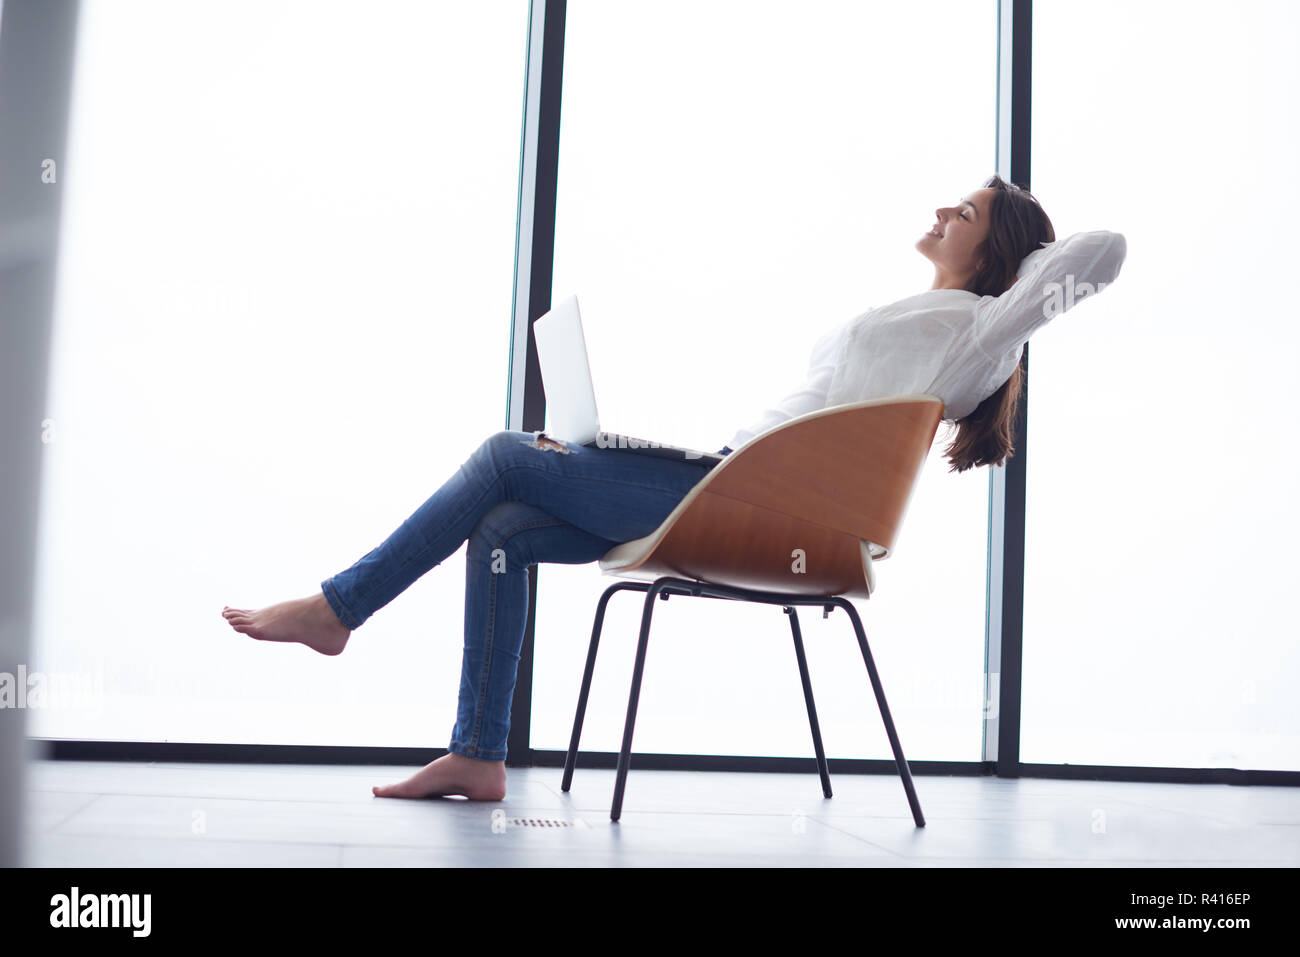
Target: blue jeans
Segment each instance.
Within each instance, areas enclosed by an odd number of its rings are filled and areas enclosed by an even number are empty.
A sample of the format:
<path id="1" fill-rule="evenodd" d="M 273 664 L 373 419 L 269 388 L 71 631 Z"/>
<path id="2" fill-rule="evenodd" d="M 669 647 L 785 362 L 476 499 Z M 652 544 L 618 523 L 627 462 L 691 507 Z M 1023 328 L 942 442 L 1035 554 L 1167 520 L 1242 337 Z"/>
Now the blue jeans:
<path id="1" fill-rule="evenodd" d="M 538 445 L 534 432 L 500 431 L 487 438 L 446 482 L 388 538 L 346 570 L 320 583 L 327 601 L 344 625 L 354 630 L 467 540 L 464 639 L 458 711 L 448 750 L 471 758 L 499 761 L 506 759 L 511 706 L 528 607 L 527 566 L 543 562 L 578 564 L 595 561 L 615 545 L 651 534 L 713 465 L 706 460 L 670 460 L 613 448 L 590 448 L 550 439 L 564 450 Z"/>

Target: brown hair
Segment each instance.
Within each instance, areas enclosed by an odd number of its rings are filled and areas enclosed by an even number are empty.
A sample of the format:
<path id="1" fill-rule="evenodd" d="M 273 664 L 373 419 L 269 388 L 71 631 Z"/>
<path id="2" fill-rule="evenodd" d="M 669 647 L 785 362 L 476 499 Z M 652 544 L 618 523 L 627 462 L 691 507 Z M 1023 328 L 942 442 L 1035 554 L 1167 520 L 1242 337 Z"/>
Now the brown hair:
<path id="1" fill-rule="evenodd" d="M 983 256 L 982 266 L 965 288 L 981 296 L 1000 295 L 1009 289 L 1025 256 L 1041 247 L 1042 242 L 1055 242 L 1054 229 L 1046 213 L 1028 190 L 995 174 L 982 185 L 994 188 L 989 209 L 990 227 L 987 237 L 976 251 L 976 256 Z M 1013 441 L 1016 416 L 1019 410 L 1025 372 L 1019 363 L 1008 379 L 969 414 L 956 422 L 956 436 L 946 450 L 952 471 L 959 473 L 973 467 L 1001 464 L 1014 454 Z"/>

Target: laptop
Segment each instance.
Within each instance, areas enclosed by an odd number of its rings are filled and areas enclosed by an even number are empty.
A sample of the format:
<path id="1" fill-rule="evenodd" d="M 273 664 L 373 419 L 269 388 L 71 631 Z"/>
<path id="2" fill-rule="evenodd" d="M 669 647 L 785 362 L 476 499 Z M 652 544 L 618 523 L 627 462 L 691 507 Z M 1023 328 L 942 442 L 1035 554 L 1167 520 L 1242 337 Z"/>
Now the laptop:
<path id="1" fill-rule="evenodd" d="M 616 449 L 630 453 L 712 464 L 723 461 L 723 456 L 603 431 L 600 427 L 577 296 L 573 294 L 534 322 L 533 327 L 546 401 L 546 412 L 550 427 L 545 434 L 583 447 Z"/>

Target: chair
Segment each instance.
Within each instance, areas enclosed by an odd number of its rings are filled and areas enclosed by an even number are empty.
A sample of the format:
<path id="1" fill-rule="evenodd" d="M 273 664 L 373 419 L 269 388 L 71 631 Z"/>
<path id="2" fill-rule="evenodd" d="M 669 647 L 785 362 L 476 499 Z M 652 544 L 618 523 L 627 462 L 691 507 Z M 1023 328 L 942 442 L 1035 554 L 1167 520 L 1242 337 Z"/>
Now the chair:
<path id="1" fill-rule="evenodd" d="M 795 607 L 844 608 L 854 628 L 917 828 L 926 825 L 857 611 L 844 596 L 870 598 L 876 587 L 873 562 L 889 557 L 919 474 L 940 423 L 945 404 L 934 395 L 914 394 L 836 406 L 802 415 L 749 442 L 709 471 L 651 535 L 615 546 L 599 560 L 603 573 L 626 579 L 606 588 L 598 603 L 562 784 L 566 793 L 571 785 L 605 610 L 611 595 L 620 590 L 645 591 L 638 645 L 610 818 L 619 821 L 630 758 L 633 732 L 655 598 L 684 595 L 780 605 L 789 618 L 824 797 L 833 796 Z"/>

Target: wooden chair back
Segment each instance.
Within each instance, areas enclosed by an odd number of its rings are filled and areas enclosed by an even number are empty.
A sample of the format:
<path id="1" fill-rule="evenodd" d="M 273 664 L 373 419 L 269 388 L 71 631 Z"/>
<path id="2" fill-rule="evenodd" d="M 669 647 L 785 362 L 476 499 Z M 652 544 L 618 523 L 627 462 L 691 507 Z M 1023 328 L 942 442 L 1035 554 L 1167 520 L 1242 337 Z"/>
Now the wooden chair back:
<path id="1" fill-rule="evenodd" d="M 874 589 L 872 562 L 891 555 L 922 466 L 933 443 L 945 406 L 938 397 L 923 394 L 896 396 L 818 410 L 796 418 L 750 442 L 712 469 L 650 536 L 617 546 L 602 558 L 599 566 L 608 574 L 647 580 L 670 575 L 739 587 L 801 594 L 869 596 Z"/>

